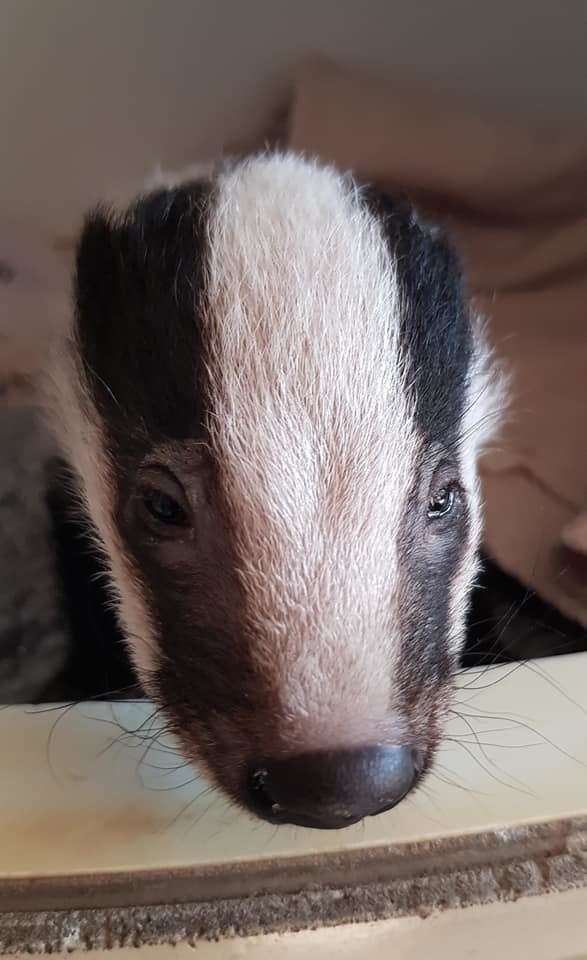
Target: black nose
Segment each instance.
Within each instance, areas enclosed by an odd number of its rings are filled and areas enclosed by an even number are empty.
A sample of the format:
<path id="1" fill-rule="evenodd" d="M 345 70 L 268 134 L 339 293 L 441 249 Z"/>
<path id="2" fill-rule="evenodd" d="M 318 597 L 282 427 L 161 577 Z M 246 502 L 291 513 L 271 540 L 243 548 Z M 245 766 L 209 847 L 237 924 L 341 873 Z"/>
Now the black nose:
<path id="1" fill-rule="evenodd" d="M 310 753 L 255 765 L 250 770 L 247 785 L 248 806 L 260 817 L 273 823 L 289 823 L 312 828 L 331 829 L 347 827 L 367 816 L 372 816 L 389 809 L 399 803 L 415 783 L 420 768 L 418 752 L 408 746 L 371 746 L 350 750 Z"/>

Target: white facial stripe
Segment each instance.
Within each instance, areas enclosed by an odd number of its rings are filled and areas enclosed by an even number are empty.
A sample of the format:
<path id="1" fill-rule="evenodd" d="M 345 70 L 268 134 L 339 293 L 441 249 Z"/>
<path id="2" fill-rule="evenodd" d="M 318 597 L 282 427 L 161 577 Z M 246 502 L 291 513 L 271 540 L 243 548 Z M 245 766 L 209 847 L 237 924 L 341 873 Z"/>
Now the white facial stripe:
<path id="1" fill-rule="evenodd" d="M 471 371 L 460 433 L 459 454 L 462 481 L 467 492 L 470 523 L 470 532 L 468 545 L 462 556 L 458 572 L 452 581 L 449 608 L 449 621 L 450 631 L 448 640 L 452 653 L 458 653 L 463 643 L 471 588 L 478 571 L 476 555 L 482 532 L 482 511 L 481 494 L 477 466 L 480 455 L 487 444 L 493 440 L 499 429 L 506 404 L 507 380 L 502 370 L 496 365 L 486 342 L 484 326 L 478 317 L 475 321 L 475 358 Z"/>
<path id="2" fill-rule="evenodd" d="M 369 668 L 369 662 L 393 662 L 393 617 L 388 609 L 397 567 L 394 531 L 398 531 L 414 469 L 419 443 L 408 402 L 400 354 L 397 286 L 379 223 L 358 205 L 356 195 L 338 175 L 291 158 L 271 157 L 242 166 L 220 178 L 210 222 L 209 305 L 205 327 L 214 416 L 212 434 L 236 532 L 242 581 L 249 600 L 249 615 L 258 661 L 289 695 L 292 713 L 320 715 L 361 698 L 370 698 L 375 712 L 389 699 L 389 676 Z M 326 702 L 330 691 L 335 690 L 337 704 Z M 359 676 L 366 689 L 356 689 Z M 345 674 L 353 689 L 345 690 Z"/>
<path id="3" fill-rule="evenodd" d="M 149 692 L 150 678 L 156 666 L 157 650 L 156 632 L 144 596 L 143 589 L 121 540 L 114 519 L 114 481 L 106 442 L 74 348 L 68 339 L 56 346 L 45 388 L 49 410 L 52 415 L 51 424 L 70 463 L 77 472 L 82 483 L 81 493 L 82 505 L 94 522 L 100 538 L 95 542 L 111 574 L 110 589 L 122 628 L 127 638 L 132 660 L 145 690 Z"/>

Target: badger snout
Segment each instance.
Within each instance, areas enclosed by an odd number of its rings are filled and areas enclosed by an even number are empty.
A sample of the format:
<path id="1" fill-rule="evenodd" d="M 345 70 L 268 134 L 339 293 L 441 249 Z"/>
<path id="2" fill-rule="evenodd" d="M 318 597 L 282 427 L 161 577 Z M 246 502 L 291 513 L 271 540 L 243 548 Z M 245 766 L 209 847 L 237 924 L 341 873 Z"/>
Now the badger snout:
<path id="1" fill-rule="evenodd" d="M 317 829 L 337 829 L 347 827 L 369 816 L 373 816 L 393 808 L 406 796 L 415 784 L 422 767 L 422 759 L 418 750 L 409 746 L 370 745 L 351 749 L 309 753 L 283 759 L 261 761 L 251 766 L 247 773 L 244 789 L 244 803 L 258 817 L 276 824 L 290 824 Z"/>

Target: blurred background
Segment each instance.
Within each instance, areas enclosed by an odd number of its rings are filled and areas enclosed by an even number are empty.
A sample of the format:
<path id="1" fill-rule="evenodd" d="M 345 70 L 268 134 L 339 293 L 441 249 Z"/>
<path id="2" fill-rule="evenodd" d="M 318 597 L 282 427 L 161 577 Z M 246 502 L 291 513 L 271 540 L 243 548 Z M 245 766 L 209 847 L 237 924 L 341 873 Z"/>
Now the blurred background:
<path id="1" fill-rule="evenodd" d="M 287 102 L 298 62 L 310 53 L 327 55 L 343 62 L 392 67 L 411 81 L 539 116 L 584 118 L 587 114 L 586 52 L 587 14 L 583 0 L 316 0 L 248 0 L 242 4 L 234 0 L 0 0 L 0 209 L 3 215 L 29 216 L 62 232 L 95 197 L 135 182 L 156 165 L 179 166 L 217 154 L 222 146 L 264 131 L 268 121 Z"/>

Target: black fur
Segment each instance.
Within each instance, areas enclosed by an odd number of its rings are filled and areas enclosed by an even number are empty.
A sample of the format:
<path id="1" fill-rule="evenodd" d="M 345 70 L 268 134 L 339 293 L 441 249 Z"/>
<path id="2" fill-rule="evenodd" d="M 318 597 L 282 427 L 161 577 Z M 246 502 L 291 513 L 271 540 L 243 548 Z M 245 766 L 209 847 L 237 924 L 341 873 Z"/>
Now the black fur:
<path id="1" fill-rule="evenodd" d="M 124 642 L 108 597 L 104 566 L 95 549 L 92 520 L 81 515 L 78 507 L 72 508 L 72 489 L 76 482 L 69 468 L 62 462 L 55 461 L 50 464 L 46 496 L 50 516 L 56 567 L 70 637 L 69 654 L 63 674 L 54 686 L 63 693 L 52 692 L 52 699 L 75 700 L 107 697 L 112 698 L 141 696 Z"/>
<path id="2" fill-rule="evenodd" d="M 401 300 L 401 337 L 408 368 L 418 426 L 427 442 L 450 448 L 457 438 L 467 393 L 469 374 L 473 357 L 473 343 L 470 312 L 466 301 L 460 264 L 455 252 L 443 237 L 420 223 L 410 205 L 368 188 L 364 194 L 369 207 L 381 221 L 391 256 L 396 264 Z"/>
<path id="3" fill-rule="evenodd" d="M 79 245 L 75 291 L 78 341 L 87 383 L 105 430 L 116 481 L 116 522 L 157 626 L 159 648 L 180 668 L 183 659 L 193 657 L 193 625 L 184 625 L 182 609 L 189 620 L 191 586 L 178 584 L 178 570 L 154 564 L 150 553 L 125 520 L 125 508 L 132 494 L 137 471 L 144 459 L 157 445 L 203 439 L 206 413 L 201 341 L 201 312 L 205 290 L 207 185 L 197 184 L 157 193 L 141 199 L 119 220 L 98 211 L 87 222 Z M 186 605 L 177 604 L 178 592 L 187 596 Z M 183 652 L 176 647 L 183 636 Z"/>
<path id="4" fill-rule="evenodd" d="M 435 696 L 449 681 L 456 664 L 455 656 L 449 649 L 448 639 L 450 623 L 449 605 L 452 582 L 461 565 L 463 554 L 470 537 L 470 518 L 465 498 L 459 500 L 452 514 L 444 520 L 430 521 L 426 513 L 427 486 L 429 474 L 426 470 L 420 488 L 410 503 L 404 519 L 400 548 L 403 580 L 407 585 L 398 602 L 401 627 L 399 641 L 401 646 L 399 688 L 408 715 L 412 715 L 418 724 L 437 705 Z"/>
<path id="5" fill-rule="evenodd" d="M 174 439 L 195 438 L 200 433 L 203 414 L 197 380 L 201 355 L 200 328 L 197 318 L 204 286 L 205 253 L 204 213 L 208 197 L 208 188 L 199 184 L 153 194 L 138 201 L 120 220 L 97 211 L 88 219 L 79 245 L 75 293 L 79 346 L 90 391 L 107 430 L 114 452 L 123 456 L 140 454 L 148 437 L 149 444 Z"/>

